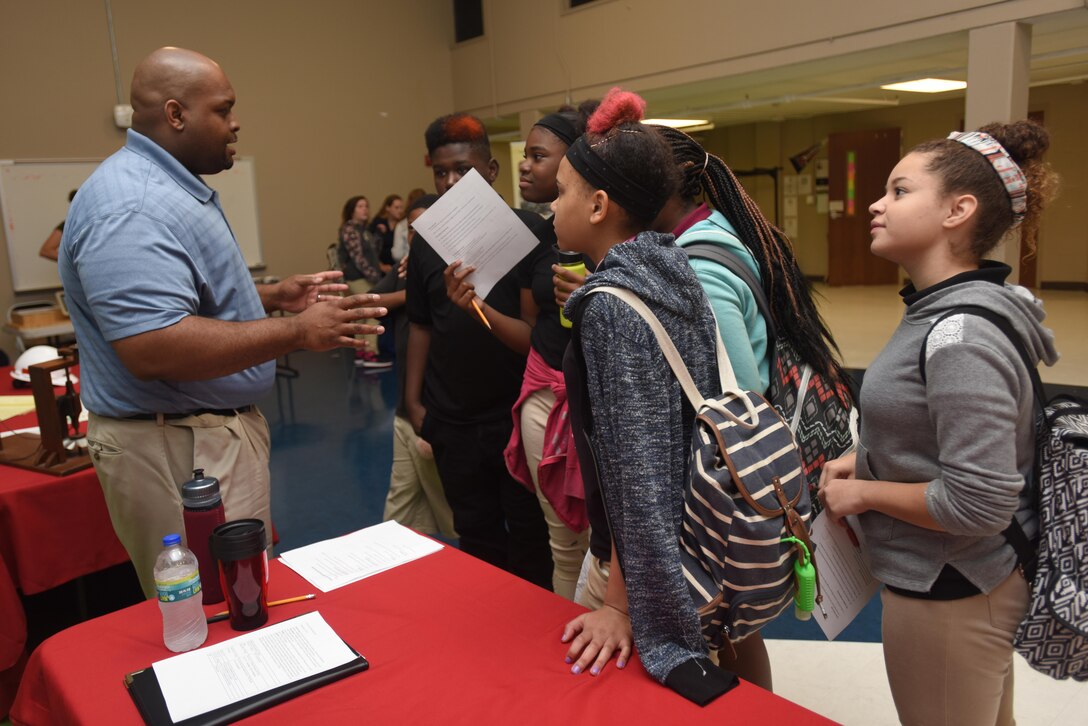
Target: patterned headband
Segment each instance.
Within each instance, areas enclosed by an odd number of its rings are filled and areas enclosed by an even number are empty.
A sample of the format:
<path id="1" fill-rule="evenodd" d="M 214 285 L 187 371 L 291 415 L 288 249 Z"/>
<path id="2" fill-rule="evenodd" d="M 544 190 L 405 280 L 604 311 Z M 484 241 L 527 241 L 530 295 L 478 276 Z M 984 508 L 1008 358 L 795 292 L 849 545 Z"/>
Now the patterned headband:
<path id="1" fill-rule="evenodd" d="M 963 144 L 983 155 L 991 164 L 999 176 L 1010 199 L 1015 225 L 1023 220 L 1026 210 L 1027 181 L 1021 169 L 997 140 L 988 134 L 978 131 L 952 132 L 947 138 Z"/>

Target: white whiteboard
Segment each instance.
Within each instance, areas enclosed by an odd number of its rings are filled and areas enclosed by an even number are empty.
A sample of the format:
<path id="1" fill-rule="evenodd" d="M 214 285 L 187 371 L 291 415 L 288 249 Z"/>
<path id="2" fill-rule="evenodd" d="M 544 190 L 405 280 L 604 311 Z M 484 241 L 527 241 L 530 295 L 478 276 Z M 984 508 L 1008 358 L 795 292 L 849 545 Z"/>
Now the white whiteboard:
<path id="1" fill-rule="evenodd" d="M 67 214 L 68 192 L 79 187 L 101 162 L 97 160 L 75 161 L 20 161 L 0 160 L 0 205 L 14 291 L 19 292 L 61 287 L 56 262 L 38 256 L 41 245 Z M 252 268 L 263 266 L 259 233 L 254 160 L 248 158 L 237 158 L 232 169 L 204 178 L 205 182 L 219 193 L 221 204 L 248 266 Z"/>

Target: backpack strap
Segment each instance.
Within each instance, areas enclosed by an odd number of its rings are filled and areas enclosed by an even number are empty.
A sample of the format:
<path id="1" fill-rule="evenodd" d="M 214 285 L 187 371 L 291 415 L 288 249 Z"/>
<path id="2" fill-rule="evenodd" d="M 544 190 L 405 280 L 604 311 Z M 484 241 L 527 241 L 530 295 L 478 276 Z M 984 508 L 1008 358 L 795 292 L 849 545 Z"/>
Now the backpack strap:
<path id="1" fill-rule="evenodd" d="M 608 293 L 618 298 L 634 310 L 649 326 L 664 356 L 694 409 L 698 411 L 705 406 L 709 406 L 736 421 L 741 421 L 723 406 L 706 398 L 700 393 L 676 347 L 656 316 L 642 300 L 631 291 L 623 288 L 608 286 L 599 286 L 589 290 L 587 294 Z M 739 388 L 715 320 L 716 350 L 720 384 L 722 391 L 732 393 L 745 405 L 749 418 L 743 424 L 750 426 L 759 420 L 753 404 L 745 393 Z"/>
<path id="2" fill-rule="evenodd" d="M 1033 390 L 1035 402 L 1041 414 L 1045 412 L 1046 393 L 1036 366 L 1032 361 L 1024 345 L 1022 337 L 1006 317 L 988 308 L 972 305 L 963 305 L 951 309 L 935 320 L 927 333 L 920 351 L 919 366 L 923 383 L 926 383 L 926 355 L 929 333 L 941 322 L 947 318 L 959 314 L 969 314 L 987 320 L 1003 333 L 1016 350 L 1028 373 Z"/>
<path id="3" fill-rule="evenodd" d="M 929 333 L 946 318 L 959 314 L 973 315 L 987 320 L 1001 331 L 1013 346 L 1027 370 L 1032 385 L 1034 402 L 1040 413 L 1033 423 L 1036 430 L 1036 440 L 1039 441 L 1040 427 L 1047 427 L 1045 408 L 1046 395 L 1040 376 L 1027 351 L 1021 335 L 1006 317 L 988 308 L 974 305 L 965 305 L 953 308 L 936 319 L 925 336 L 920 352 L 919 366 L 923 383 L 927 381 L 925 366 Z M 1014 515 L 1010 524 L 1002 533 L 1017 555 L 1018 563 L 1029 585 L 1033 581 L 1036 567 L 1035 547 Z M 1033 466 L 1032 481 L 1027 483 L 1033 490 L 1037 487 L 1038 473 L 1038 454 L 1036 450 L 1036 462 Z"/>
<path id="4" fill-rule="evenodd" d="M 768 335 L 772 342 L 777 339 L 767 298 L 762 285 L 749 266 L 736 254 L 714 243 L 702 242 L 685 246 L 681 248 L 687 253 L 690 259 L 701 259 L 715 262 L 725 267 L 747 285 L 753 296 L 757 307 L 763 318 L 768 330 Z M 719 234 L 723 237 L 729 239 L 736 239 L 724 232 Z M 712 234 L 708 231 L 700 234 Z"/>
<path id="5" fill-rule="evenodd" d="M 726 268 L 748 286 L 766 326 L 769 346 L 773 352 L 777 336 L 772 316 L 766 295 L 760 282 L 747 264 L 735 253 L 714 243 L 700 242 L 681 247 L 691 259 L 701 259 L 716 262 Z M 792 418 L 788 423 L 791 431 L 797 432 L 804 409 L 804 402 L 813 372 L 812 365 L 804 364 L 797 388 L 797 400 Z M 715 235 L 732 240 L 736 238 L 727 233 L 708 230 L 699 232 L 703 235 Z M 774 363 L 772 359 L 771 375 L 774 375 Z"/>

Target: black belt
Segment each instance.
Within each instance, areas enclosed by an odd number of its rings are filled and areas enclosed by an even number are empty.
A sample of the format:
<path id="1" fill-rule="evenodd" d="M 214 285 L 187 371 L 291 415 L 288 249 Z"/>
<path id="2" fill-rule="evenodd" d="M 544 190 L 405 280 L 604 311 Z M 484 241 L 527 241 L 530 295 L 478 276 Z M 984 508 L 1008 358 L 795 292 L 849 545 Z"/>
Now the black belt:
<path id="1" fill-rule="evenodd" d="M 229 417 L 249 413 L 255 408 L 251 405 L 242 407 L 230 409 L 211 409 L 205 408 L 183 413 L 165 413 L 161 415 L 164 420 L 175 420 L 195 416 L 208 414 Z M 151 421 L 158 420 L 160 414 L 146 413 L 142 414 L 136 414 L 125 417 L 128 420 L 146 420 Z"/>

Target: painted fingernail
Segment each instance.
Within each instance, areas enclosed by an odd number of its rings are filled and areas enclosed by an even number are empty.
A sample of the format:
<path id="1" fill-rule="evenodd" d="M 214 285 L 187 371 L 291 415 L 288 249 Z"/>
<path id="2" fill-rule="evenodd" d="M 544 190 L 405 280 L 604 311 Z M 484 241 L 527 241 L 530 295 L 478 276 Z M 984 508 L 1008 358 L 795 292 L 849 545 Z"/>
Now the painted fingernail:
<path id="1" fill-rule="evenodd" d="M 621 669 L 625 667 L 627 662 L 623 660 L 619 660 L 617 663 L 617 668 Z"/>
<path id="2" fill-rule="evenodd" d="M 572 667 L 571 672 L 576 675 L 581 673 L 582 671 L 581 667 L 577 664 Z"/>
<path id="3" fill-rule="evenodd" d="M 594 666 L 591 670 L 591 674 L 595 676 L 599 674 L 600 670 L 600 668 L 596 666 Z"/>
<path id="4" fill-rule="evenodd" d="M 569 656 L 564 658 L 565 662 L 565 663 L 569 664 L 573 661 L 572 660 Z"/>

